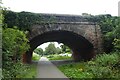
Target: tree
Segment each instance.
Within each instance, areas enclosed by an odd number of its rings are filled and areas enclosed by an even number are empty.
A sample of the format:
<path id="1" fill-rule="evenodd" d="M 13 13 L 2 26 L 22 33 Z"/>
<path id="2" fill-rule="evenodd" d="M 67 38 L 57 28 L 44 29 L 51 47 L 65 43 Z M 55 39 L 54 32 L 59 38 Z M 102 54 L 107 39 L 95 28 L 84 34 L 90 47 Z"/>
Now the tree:
<path id="1" fill-rule="evenodd" d="M 118 25 L 120 21 L 118 17 L 114 17 L 110 15 L 98 15 L 100 16 L 96 16 L 98 20 L 97 23 L 100 25 L 103 36 L 103 48 L 106 53 L 109 53 L 114 50 L 114 43 L 113 45 L 114 40 L 118 35 L 119 37 L 118 33 L 119 34 L 119 29 L 118 29 L 120 26 Z M 116 32 L 117 30 L 118 32 Z"/>
<path id="2" fill-rule="evenodd" d="M 62 50 L 62 53 L 71 53 L 71 51 L 69 47 L 65 45 L 62 45 L 60 46 Z"/>
<path id="3" fill-rule="evenodd" d="M 58 47 L 56 49 L 57 52 L 55 53 L 59 54 L 63 51 Z"/>
<path id="4" fill-rule="evenodd" d="M 57 52 L 54 42 L 53 44 L 52 42 L 48 45 L 49 46 L 45 48 L 45 53 L 46 55 L 51 54 L 56 54 Z"/>
<path id="5" fill-rule="evenodd" d="M 36 53 L 40 55 L 43 55 L 44 52 L 42 48 L 37 48 L 33 51 Z"/>

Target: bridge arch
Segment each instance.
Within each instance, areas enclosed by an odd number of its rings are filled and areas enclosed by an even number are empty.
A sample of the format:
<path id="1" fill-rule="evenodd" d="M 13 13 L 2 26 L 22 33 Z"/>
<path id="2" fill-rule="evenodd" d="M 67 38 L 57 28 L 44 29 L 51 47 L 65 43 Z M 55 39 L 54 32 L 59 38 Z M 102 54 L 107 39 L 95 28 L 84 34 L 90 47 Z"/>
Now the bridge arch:
<path id="1" fill-rule="evenodd" d="M 89 60 L 94 57 L 97 52 L 100 47 L 99 45 L 100 45 L 99 41 L 100 39 L 100 35 L 98 35 L 99 31 L 99 26 L 95 25 L 97 24 L 91 23 L 80 23 L 82 22 L 77 23 L 73 22 L 75 23 L 46 23 L 32 26 L 28 35 L 30 46 L 30 50 L 24 55 L 23 60 L 25 62 L 30 63 L 31 61 L 32 54 L 35 48 L 36 48 L 40 45 L 46 42 L 53 42 L 53 41 L 62 43 L 68 46 L 73 52 L 73 59 L 76 61 L 83 60 L 81 59 L 85 60 Z"/>

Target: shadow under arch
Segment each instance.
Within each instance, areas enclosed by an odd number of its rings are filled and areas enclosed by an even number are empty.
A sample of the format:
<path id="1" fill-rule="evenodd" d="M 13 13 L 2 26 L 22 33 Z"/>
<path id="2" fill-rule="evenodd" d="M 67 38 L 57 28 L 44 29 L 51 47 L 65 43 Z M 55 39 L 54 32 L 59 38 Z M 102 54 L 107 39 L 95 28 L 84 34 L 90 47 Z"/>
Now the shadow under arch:
<path id="1" fill-rule="evenodd" d="M 69 31 L 60 30 L 58 31 L 52 31 L 46 32 L 42 34 L 37 36 L 30 40 L 29 45 L 30 43 L 30 50 L 23 55 L 23 62 L 26 63 L 31 63 L 32 54 L 34 50 L 35 49 L 40 45 L 46 42 L 57 42 L 65 44 L 67 46 L 73 51 L 72 56 L 75 61 L 85 60 L 89 60 L 95 56 L 94 49 L 94 47 L 92 43 L 91 43 L 84 37 L 80 35 L 79 35 L 76 33 Z"/>

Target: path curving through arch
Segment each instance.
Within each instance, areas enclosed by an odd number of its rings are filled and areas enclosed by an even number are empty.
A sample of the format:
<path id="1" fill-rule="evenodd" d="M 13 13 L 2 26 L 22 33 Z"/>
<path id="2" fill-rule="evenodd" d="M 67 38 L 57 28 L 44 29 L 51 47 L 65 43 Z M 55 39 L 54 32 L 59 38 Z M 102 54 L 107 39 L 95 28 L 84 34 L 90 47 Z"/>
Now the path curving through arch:
<path id="1" fill-rule="evenodd" d="M 66 77 L 58 68 L 45 57 L 41 57 L 41 58 L 38 63 L 37 70 L 37 78 L 56 78 L 56 79 L 60 78 L 58 79 L 62 78 L 62 80 L 65 80 L 63 79 L 68 80 L 70 79 Z"/>

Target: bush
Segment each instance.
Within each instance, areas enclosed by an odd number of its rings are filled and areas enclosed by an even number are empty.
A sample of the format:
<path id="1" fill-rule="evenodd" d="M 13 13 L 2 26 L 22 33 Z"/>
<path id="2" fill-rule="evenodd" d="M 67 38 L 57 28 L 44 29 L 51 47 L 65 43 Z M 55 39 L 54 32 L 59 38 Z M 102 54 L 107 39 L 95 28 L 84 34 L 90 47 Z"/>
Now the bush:
<path id="1" fill-rule="evenodd" d="M 3 36 L 2 34 L 3 38 L 2 51 L 3 51 L 2 56 L 2 60 L 3 58 L 2 62 L 3 74 L 4 78 L 17 78 L 17 75 L 22 74 L 23 74 L 22 71 L 23 73 L 25 69 L 21 62 L 21 57 L 22 53 L 26 52 L 29 48 L 28 41 L 25 34 L 23 34 L 25 33 L 17 29 L 7 28 L 5 29 L 3 29 Z"/>
<path id="2" fill-rule="evenodd" d="M 114 44 L 114 48 L 116 51 L 120 51 L 120 39 L 116 39 L 115 37 L 113 44 Z"/>
<path id="3" fill-rule="evenodd" d="M 117 65 L 117 67 L 120 66 L 119 61 L 120 61 L 119 57 L 120 59 L 120 55 L 119 52 L 112 52 L 109 54 L 100 54 L 96 56 L 96 59 L 94 59 L 91 61 L 87 62 L 86 68 L 87 67 L 86 71 L 93 74 L 94 75 L 93 78 L 119 78 L 120 72 L 119 73 L 120 70 L 118 68 L 117 69 L 115 65 Z"/>
<path id="4" fill-rule="evenodd" d="M 2 48 L 3 46 L 3 51 L 10 52 L 11 55 L 18 54 L 16 55 L 20 55 L 24 52 L 29 49 L 29 47 L 27 43 L 28 41 L 25 34 L 21 31 L 16 29 L 8 28 L 7 29 L 3 29 L 3 43 Z"/>
<path id="5" fill-rule="evenodd" d="M 11 66 L 12 65 L 9 63 L 7 64 L 10 64 L 9 68 L 8 66 L 7 69 L 5 66 L 3 69 L 3 74 L 4 78 L 21 78 L 23 74 L 24 76 L 26 72 L 27 69 L 28 71 L 28 67 L 24 65 L 20 62 L 16 62 L 18 63 L 11 63 L 14 65 Z"/>
<path id="6" fill-rule="evenodd" d="M 115 53 L 110 53 L 112 54 L 106 54 L 98 55 L 95 60 L 95 63 L 100 66 L 111 66 L 115 64 L 119 61 L 119 54 Z"/>

